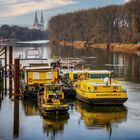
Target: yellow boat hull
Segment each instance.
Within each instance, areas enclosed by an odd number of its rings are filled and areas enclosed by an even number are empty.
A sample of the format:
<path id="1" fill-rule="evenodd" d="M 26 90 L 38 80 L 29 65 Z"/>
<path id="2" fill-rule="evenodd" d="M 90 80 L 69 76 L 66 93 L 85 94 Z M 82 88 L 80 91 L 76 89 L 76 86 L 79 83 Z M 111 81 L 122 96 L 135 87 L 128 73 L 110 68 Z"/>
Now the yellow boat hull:
<path id="1" fill-rule="evenodd" d="M 77 99 L 90 104 L 103 105 L 120 105 L 127 101 L 128 97 L 127 99 L 127 94 L 124 92 L 101 92 L 89 93 L 82 90 L 78 88 L 75 88 L 76 97 Z"/>
<path id="2" fill-rule="evenodd" d="M 68 109 L 69 109 L 68 105 L 58 105 L 60 106 L 56 105 L 58 106 L 52 105 L 46 105 L 44 107 L 42 103 L 42 105 L 40 104 L 39 103 L 39 107 L 42 115 L 55 114 L 57 115 L 64 114 L 68 113 Z"/>

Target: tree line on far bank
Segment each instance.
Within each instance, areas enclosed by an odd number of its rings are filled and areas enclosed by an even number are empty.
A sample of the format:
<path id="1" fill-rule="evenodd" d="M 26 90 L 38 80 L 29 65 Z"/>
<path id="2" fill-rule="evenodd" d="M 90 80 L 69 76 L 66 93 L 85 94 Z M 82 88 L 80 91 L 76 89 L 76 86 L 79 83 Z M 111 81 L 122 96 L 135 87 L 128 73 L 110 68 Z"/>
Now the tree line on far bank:
<path id="1" fill-rule="evenodd" d="M 21 27 L 14 25 L 16 26 L 2 25 L 0 28 L 0 39 L 14 39 L 22 41 L 26 41 L 35 40 L 47 39 L 48 38 L 48 34 L 47 31 L 36 30 L 34 29 L 30 29 L 26 27 Z"/>
<path id="2" fill-rule="evenodd" d="M 62 15 L 58 15 L 51 18 L 49 22 L 49 24 L 50 40 L 55 41 L 85 41 L 88 43 L 107 43 L 108 46 L 111 43 L 138 43 L 140 40 L 140 0 L 131 0 L 130 2 L 126 3 L 123 5 L 112 5 L 100 8 L 95 8 L 86 10 L 82 10 L 77 12 L 71 13 L 67 13 Z"/>

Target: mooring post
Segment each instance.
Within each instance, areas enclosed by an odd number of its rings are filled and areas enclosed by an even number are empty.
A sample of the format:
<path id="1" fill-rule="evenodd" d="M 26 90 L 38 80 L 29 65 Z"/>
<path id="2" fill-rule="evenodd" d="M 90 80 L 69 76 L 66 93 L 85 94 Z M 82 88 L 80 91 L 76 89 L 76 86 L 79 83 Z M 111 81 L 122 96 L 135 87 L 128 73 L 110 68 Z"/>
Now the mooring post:
<path id="1" fill-rule="evenodd" d="M 12 71 L 13 57 L 13 47 L 11 45 L 9 48 L 9 98 L 13 97 L 12 96 Z"/>
<path id="2" fill-rule="evenodd" d="M 3 66 L 2 69 L 2 89 L 4 93 L 5 87 L 5 83 L 4 85 L 5 81 L 5 74 Z"/>
<path id="3" fill-rule="evenodd" d="M 13 132 L 14 138 L 17 137 L 18 137 L 19 131 L 19 94 L 20 96 L 19 91 L 19 59 L 15 59 L 14 62 L 14 119 Z"/>
<path id="4" fill-rule="evenodd" d="M 3 72 L 2 63 L 0 63 L 0 99 L 3 99 Z M 1 62 L 1 61 L 0 60 L 0 62 Z"/>
<path id="5" fill-rule="evenodd" d="M 5 75 L 4 73 L 5 81 L 5 94 L 7 94 L 7 76 L 6 78 L 7 74 L 7 47 L 4 48 L 5 52 L 5 73 L 4 71 Z"/>
<path id="6" fill-rule="evenodd" d="M 2 95 L 2 91 L 0 91 L 0 101 L 1 103 Z"/>
<path id="7" fill-rule="evenodd" d="M 3 93 L 3 89 L 2 88 L 2 93 L 1 98 L 3 101 L 3 95 L 4 97 Z"/>
<path id="8" fill-rule="evenodd" d="M 20 74 L 19 65 L 19 59 L 15 59 L 14 62 L 14 96 L 19 96 L 20 95 L 19 88 L 20 84 L 19 86 L 19 78 Z"/>
<path id="9" fill-rule="evenodd" d="M 14 138 L 17 138 L 19 134 L 19 100 L 18 96 L 15 96 L 14 99 L 14 121 L 13 130 L 13 134 Z"/>

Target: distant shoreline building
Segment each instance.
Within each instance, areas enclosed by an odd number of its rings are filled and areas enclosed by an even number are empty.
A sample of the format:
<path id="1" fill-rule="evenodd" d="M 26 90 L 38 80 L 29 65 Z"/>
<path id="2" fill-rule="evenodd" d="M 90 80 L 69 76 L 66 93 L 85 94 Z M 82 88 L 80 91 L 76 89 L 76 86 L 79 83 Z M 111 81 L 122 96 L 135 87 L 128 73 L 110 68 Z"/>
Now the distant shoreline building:
<path id="1" fill-rule="evenodd" d="M 32 28 L 35 29 L 43 31 L 44 29 L 44 21 L 43 12 L 41 12 L 41 16 L 40 21 L 39 23 L 37 12 L 35 12 L 35 16 L 34 21 Z"/>

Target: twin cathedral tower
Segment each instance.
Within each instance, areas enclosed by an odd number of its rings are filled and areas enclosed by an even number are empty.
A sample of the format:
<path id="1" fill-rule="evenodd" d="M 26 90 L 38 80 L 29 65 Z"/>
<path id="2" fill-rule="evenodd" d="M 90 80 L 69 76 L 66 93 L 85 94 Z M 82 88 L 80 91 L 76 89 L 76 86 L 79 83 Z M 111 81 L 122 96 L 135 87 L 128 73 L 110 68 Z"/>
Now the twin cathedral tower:
<path id="1" fill-rule="evenodd" d="M 33 26 L 32 27 L 33 29 L 42 30 L 42 31 L 45 30 L 44 25 L 44 21 L 43 12 L 41 12 L 40 22 L 38 19 L 37 11 L 36 13 L 35 11 L 35 16 Z"/>

